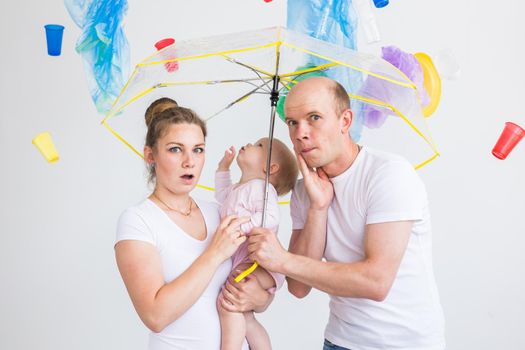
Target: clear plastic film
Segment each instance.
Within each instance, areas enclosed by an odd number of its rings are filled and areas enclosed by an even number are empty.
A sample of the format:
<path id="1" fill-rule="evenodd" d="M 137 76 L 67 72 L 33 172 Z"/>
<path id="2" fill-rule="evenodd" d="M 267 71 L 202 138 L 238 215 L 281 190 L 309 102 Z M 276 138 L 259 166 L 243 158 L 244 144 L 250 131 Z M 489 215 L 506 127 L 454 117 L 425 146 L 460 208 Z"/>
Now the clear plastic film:
<path id="1" fill-rule="evenodd" d="M 127 0 L 65 0 L 65 5 L 74 22 L 82 29 L 82 33 L 76 44 L 76 50 L 84 60 L 89 90 L 97 109 L 101 113 L 107 113 L 123 88 L 129 73 L 129 45 L 123 30 L 122 23 L 128 5 Z"/>

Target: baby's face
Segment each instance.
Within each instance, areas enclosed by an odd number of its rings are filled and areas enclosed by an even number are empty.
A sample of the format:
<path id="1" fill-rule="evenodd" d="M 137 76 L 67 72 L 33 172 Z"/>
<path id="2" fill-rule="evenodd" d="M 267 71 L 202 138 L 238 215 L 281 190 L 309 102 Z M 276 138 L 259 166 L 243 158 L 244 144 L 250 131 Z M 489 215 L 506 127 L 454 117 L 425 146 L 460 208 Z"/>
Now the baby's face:
<path id="1" fill-rule="evenodd" d="M 237 162 L 242 171 L 264 171 L 266 164 L 266 160 L 268 152 L 268 138 L 262 138 L 257 141 L 253 144 L 249 143 L 239 149 L 239 152 L 237 158 Z"/>

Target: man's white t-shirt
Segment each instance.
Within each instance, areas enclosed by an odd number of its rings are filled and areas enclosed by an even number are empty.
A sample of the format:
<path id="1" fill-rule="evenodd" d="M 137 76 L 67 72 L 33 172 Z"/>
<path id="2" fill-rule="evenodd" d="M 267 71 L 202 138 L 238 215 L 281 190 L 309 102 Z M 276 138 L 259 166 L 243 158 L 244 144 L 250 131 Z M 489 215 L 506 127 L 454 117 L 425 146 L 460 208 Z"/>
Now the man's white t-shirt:
<path id="1" fill-rule="evenodd" d="M 126 210 L 121 216 L 118 223 L 116 242 L 123 240 L 137 240 L 147 242 L 155 246 L 160 255 L 165 283 L 169 283 L 183 273 L 204 251 L 211 240 L 220 221 L 218 205 L 204 201 L 195 200 L 204 217 L 207 229 L 206 239 L 202 241 L 196 239 L 186 233 L 171 220 L 166 213 L 151 200 L 147 199 L 141 203 Z M 208 286 L 196 302 L 185 313 L 159 333 L 150 332 L 148 350 L 161 350 L 192 349 L 201 350 L 220 349 L 221 329 L 216 304 L 217 297 L 220 290 L 231 270 L 231 260 L 227 259 L 216 271 Z"/>
<path id="2" fill-rule="evenodd" d="M 444 319 L 433 272 L 432 259 L 431 226 L 426 191 L 424 185 L 412 166 L 401 157 L 363 147 L 352 165 L 343 173 L 331 179 L 335 195 L 328 212 L 326 247 L 324 257 L 327 261 L 350 263 L 365 259 L 364 244 L 365 226 L 371 224 L 409 220 L 414 222 L 408 245 L 390 292 L 384 301 L 378 302 L 368 299 L 330 296 L 330 316 L 325 332 L 325 338 L 335 344 L 355 350 L 399 349 L 410 350 L 445 350 Z M 291 202 L 293 229 L 302 229 L 306 221 L 309 199 L 301 179 L 293 191 Z"/>

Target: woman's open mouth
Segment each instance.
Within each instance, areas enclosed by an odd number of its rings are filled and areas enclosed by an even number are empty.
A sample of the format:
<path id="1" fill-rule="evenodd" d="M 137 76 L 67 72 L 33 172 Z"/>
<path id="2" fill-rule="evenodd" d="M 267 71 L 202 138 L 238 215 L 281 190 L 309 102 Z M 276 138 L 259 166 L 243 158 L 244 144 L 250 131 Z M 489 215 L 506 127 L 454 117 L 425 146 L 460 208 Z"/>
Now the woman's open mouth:
<path id="1" fill-rule="evenodd" d="M 192 174 L 185 174 L 181 176 L 181 180 L 182 179 L 184 183 L 190 184 L 194 181 L 192 180 L 196 177 Z"/>

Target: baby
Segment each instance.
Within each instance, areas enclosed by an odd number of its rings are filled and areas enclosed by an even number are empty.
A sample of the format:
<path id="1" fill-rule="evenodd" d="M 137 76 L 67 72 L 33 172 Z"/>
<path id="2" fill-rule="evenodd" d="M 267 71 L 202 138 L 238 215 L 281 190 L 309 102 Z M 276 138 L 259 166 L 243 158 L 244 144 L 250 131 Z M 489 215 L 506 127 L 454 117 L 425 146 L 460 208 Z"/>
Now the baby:
<path id="1" fill-rule="evenodd" d="M 253 227 L 260 227 L 262 223 L 265 189 L 266 161 L 269 148 L 269 138 L 263 138 L 253 144 L 247 144 L 240 149 L 237 157 L 237 161 L 242 173 L 240 181 L 232 185 L 229 169 L 235 157 L 235 150 L 233 146 L 225 152 L 224 156 L 220 162 L 215 176 L 216 198 L 221 205 L 220 213 L 222 218 L 229 215 L 246 216 L 251 217 L 251 221 L 242 225 L 241 229 L 245 234 L 249 234 Z M 278 197 L 291 191 L 297 181 L 298 169 L 294 155 L 283 142 L 274 138 L 272 146 L 268 198 L 266 211 L 265 226 L 277 234 L 279 219 Z M 221 307 L 219 302 L 218 307 L 221 325 L 221 350 L 241 349 L 245 336 L 249 344 L 251 350 L 271 349 L 270 339 L 264 328 L 255 318 L 252 311 L 241 313 L 230 312 Z M 268 272 L 260 266 L 251 273 L 262 287 L 272 293 L 281 287 L 284 281 L 284 275 Z M 232 257 L 232 276 L 236 276 L 240 272 L 251 266 L 253 262 L 249 259 L 246 240 Z"/>

